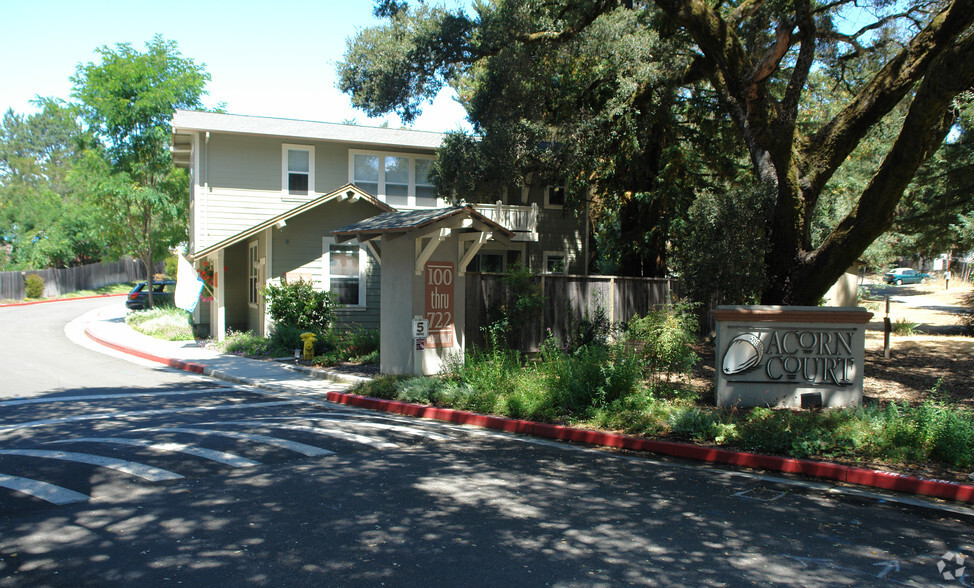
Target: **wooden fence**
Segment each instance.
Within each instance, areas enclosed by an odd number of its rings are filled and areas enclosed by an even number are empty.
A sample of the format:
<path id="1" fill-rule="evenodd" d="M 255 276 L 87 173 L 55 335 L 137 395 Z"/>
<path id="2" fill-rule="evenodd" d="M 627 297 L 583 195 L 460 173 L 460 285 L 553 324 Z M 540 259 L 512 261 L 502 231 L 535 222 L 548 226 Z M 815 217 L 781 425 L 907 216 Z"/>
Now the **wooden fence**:
<path id="1" fill-rule="evenodd" d="M 532 277 L 532 281 L 540 286 L 546 304 L 538 321 L 521 326 L 522 351 L 531 352 L 537 351 L 550 329 L 551 335 L 564 341 L 574 327 L 584 319 L 594 317 L 597 309 L 601 308 L 611 323 L 623 322 L 669 302 L 680 295 L 679 280 L 666 278 L 640 278 L 609 276 L 578 276 L 544 275 Z M 504 301 L 508 293 L 508 287 L 503 284 L 498 274 L 466 273 L 465 337 L 468 345 L 484 345 L 482 327 L 489 325 L 492 310 Z"/>
<path id="2" fill-rule="evenodd" d="M 0 272 L 0 299 L 20 300 L 26 298 L 24 280 L 27 275 L 34 274 L 41 276 L 45 285 L 43 297 L 53 297 L 82 290 L 91 290 L 112 284 L 145 280 L 145 271 L 141 262 L 130 258 L 123 258 L 115 262 L 107 262 L 67 268 L 38 270 Z M 165 263 L 161 261 L 155 264 L 155 273 L 165 272 Z"/>

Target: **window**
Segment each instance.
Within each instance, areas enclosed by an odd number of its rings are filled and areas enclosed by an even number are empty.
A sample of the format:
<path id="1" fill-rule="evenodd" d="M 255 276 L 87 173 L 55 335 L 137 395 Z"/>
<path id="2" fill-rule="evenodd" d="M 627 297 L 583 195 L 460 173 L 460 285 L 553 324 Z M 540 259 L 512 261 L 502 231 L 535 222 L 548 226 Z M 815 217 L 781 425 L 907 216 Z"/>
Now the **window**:
<path id="1" fill-rule="evenodd" d="M 258 283 L 259 269 L 258 245 L 257 241 L 249 242 L 248 253 L 248 305 L 255 306 L 259 303 L 258 292 L 259 285 Z"/>
<path id="2" fill-rule="evenodd" d="M 567 257 L 565 253 L 555 252 L 545 252 L 544 257 L 544 271 L 548 274 L 567 274 Z"/>
<path id="3" fill-rule="evenodd" d="M 545 208 L 562 208 L 565 203 L 565 189 L 561 186 L 547 186 L 545 193 Z"/>
<path id="4" fill-rule="evenodd" d="M 433 159 L 404 154 L 353 152 L 351 153 L 350 176 L 352 183 L 386 203 L 397 208 L 427 208 L 436 207 L 439 203 L 428 175 Z"/>
<path id="5" fill-rule="evenodd" d="M 437 207 L 437 199 L 434 193 L 434 189 L 428 178 L 428 174 L 433 160 L 416 158 L 415 163 L 416 176 L 415 183 L 416 206 Z"/>
<path id="6" fill-rule="evenodd" d="M 285 195 L 298 196 L 308 196 L 314 193 L 314 147 L 306 146 L 290 145 L 284 144 L 283 149 L 283 172 L 282 184 Z"/>
<path id="7" fill-rule="evenodd" d="M 336 294 L 338 303 L 350 307 L 366 307 L 366 252 L 360 245 L 352 243 L 336 244 L 332 238 L 325 237 L 323 241 L 325 287 Z"/>
<path id="8" fill-rule="evenodd" d="M 385 156 L 385 188 L 386 202 L 394 207 L 409 206 L 409 185 L 410 181 L 409 166 L 409 158 L 405 157 L 389 156 Z"/>
<path id="9" fill-rule="evenodd" d="M 503 273 L 504 269 L 504 254 L 500 253 L 479 253 L 471 260 L 466 269 L 467 272 Z"/>

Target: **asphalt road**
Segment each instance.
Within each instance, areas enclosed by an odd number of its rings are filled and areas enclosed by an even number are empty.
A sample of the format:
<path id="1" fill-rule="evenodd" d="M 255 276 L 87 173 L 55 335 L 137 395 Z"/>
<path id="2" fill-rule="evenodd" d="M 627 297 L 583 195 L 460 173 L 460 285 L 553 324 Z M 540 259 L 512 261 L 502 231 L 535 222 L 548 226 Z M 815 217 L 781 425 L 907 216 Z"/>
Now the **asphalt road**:
<path id="1" fill-rule="evenodd" d="M 161 585 L 274 586 L 516 586 L 920 585 L 971 585 L 955 554 L 974 557 L 974 520 L 956 512 L 911 506 L 866 493 L 854 494 L 792 480 L 706 467 L 309 402 L 296 402 L 240 387 L 99 354 L 68 341 L 62 325 L 97 304 L 78 302 L 0 309 L 0 386 L 0 476 L 44 481 L 81 495 L 59 504 L 0 488 L 0 586 Z M 100 465 L 67 460 L 80 454 L 113 459 Z"/>

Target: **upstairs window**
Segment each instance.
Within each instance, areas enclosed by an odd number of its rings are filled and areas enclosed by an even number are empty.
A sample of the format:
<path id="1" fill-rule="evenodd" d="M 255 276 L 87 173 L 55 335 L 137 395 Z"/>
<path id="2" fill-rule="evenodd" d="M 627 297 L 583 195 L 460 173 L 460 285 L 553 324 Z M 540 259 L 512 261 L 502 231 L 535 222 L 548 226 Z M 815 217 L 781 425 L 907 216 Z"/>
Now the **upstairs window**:
<path id="1" fill-rule="evenodd" d="M 545 208 L 563 208 L 565 204 L 565 188 L 562 186 L 547 186 L 545 193 Z"/>
<path id="2" fill-rule="evenodd" d="M 286 195 L 297 196 L 307 196 L 313 193 L 314 179 L 314 148 L 309 146 L 283 145 L 283 168 L 284 172 L 282 180 L 283 190 Z"/>
<path id="3" fill-rule="evenodd" d="M 356 152 L 352 151 L 350 163 L 350 181 L 363 190 L 375 196 L 380 200 L 396 208 L 433 208 L 441 203 L 434 194 L 434 188 L 427 176 L 432 163 L 432 158 L 405 154 Z"/>

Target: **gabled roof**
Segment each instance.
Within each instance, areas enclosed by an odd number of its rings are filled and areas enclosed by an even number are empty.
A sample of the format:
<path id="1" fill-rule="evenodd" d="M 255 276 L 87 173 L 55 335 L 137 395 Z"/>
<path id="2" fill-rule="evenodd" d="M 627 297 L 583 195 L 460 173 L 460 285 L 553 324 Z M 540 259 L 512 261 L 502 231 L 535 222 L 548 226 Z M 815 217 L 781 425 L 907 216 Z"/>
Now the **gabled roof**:
<path id="1" fill-rule="evenodd" d="M 384 213 L 394 213 L 395 209 L 358 188 L 353 184 L 348 184 L 334 191 L 317 198 L 225 239 L 193 254 L 193 259 L 199 259 L 251 237 L 269 228 L 332 200 L 360 199 L 371 204 Z"/>
<path id="2" fill-rule="evenodd" d="M 392 147 L 420 148 L 430 150 L 438 148 L 446 134 L 434 132 L 309 121 L 182 110 L 177 110 L 172 120 L 173 135 L 194 131 L 201 132 L 205 131 L 253 135 L 276 136 L 294 139 L 330 141 Z"/>
<path id="3" fill-rule="evenodd" d="M 474 230 L 495 232 L 509 239 L 515 234 L 479 213 L 470 206 L 454 206 L 444 208 L 398 212 L 389 212 L 331 231 L 340 241 L 355 238 L 362 242 L 379 237 L 384 234 L 401 233 L 448 225 L 456 225 L 452 228 L 463 228 L 463 221 L 467 219 L 471 221 L 470 228 Z"/>

